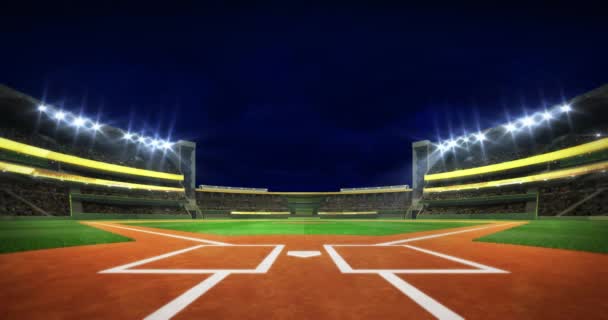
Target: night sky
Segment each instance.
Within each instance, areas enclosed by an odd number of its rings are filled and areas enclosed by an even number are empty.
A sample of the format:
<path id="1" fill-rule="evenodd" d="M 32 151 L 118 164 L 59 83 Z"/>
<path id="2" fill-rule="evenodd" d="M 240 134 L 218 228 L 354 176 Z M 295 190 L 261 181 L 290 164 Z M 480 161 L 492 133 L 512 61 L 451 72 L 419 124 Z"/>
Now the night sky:
<path id="1" fill-rule="evenodd" d="M 82 108 L 90 118 L 99 114 L 102 122 L 134 131 L 197 142 L 197 184 L 264 187 L 279 191 L 318 191 L 357 187 L 411 183 L 411 142 L 419 140 L 435 140 L 504 123 L 508 116 L 515 117 L 555 104 L 608 82 L 608 24 L 604 8 L 576 2 L 576 8 L 558 4 L 516 6 L 471 5 L 423 7 L 401 7 L 393 5 L 333 4 L 298 6 L 289 1 L 274 6 L 212 4 L 156 7 L 108 1 L 104 4 L 0 5 L 0 83 L 76 112 Z"/>

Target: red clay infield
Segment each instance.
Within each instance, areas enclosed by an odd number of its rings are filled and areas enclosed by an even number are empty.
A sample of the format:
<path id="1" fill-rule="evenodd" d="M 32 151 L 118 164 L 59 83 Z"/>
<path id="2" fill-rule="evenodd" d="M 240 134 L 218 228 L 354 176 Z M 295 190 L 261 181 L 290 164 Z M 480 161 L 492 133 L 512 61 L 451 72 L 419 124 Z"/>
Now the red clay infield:
<path id="1" fill-rule="evenodd" d="M 608 255 L 562 250 L 476 242 L 471 240 L 516 225 L 501 223 L 488 228 L 473 227 L 391 236 L 263 236 L 229 237 L 135 227 L 130 230 L 89 222 L 93 226 L 132 238 L 135 242 L 34 251 L 0 255 L 0 319 L 139 319 L 149 317 L 153 319 L 399 319 L 459 319 L 602 319 L 608 314 Z M 330 252 L 333 248 L 354 272 L 361 269 L 436 270 L 436 273 L 342 273 Z M 377 246 L 357 247 L 337 246 L 327 249 L 322 245 L 359 244 L 376 244 L 449 232 L 455 230 L 472 231 L 401 243 L 410 247 Z M 211 246 L 198 238 L 232 244 L 277 244 L 285 247 Z M 287 252 L 296 250 L 320 251 L 321 255 L 307 258 L 288 256 Z M 141 232 L 136 230 L 152 230 L 159 233 L 189 237 L 185 239 Z M 475 273 L 444 273 L 446 269 L 467 270 Z M 231 273 L 229 270 L 244 270 L 250 273 Z M 186 249 L 167 257 L 161 255 Z M 99 273 L 110 268 L 114 273 Z"/>

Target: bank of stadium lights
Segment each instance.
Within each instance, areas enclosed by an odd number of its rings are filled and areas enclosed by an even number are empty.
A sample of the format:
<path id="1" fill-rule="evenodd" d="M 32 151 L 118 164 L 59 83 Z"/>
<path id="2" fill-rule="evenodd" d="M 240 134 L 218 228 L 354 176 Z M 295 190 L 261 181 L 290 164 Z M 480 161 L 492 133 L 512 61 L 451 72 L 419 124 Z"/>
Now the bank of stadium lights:
<path id="1" fill-rule="evenodd" d="M 87 121 L 87 119 L 80 117 L 78 117 L 73 120 L 73 125 L 77 127 L 81 127 L 85 125 Z"/>
<path id="2" fill-rule="evenodd" d="M 76 128 L 86 128 L 96 132 L 101 131 L 104 125 L 98 122 L 94 122 L 87 118 L 73 115 L 62 110 L 55 109 L 47 105 L 41 104 L 37 106 L 37 110 L 42 113 L 59 122 L 64 121 L 68 124 Z M 155 149 L 170 150 L 173 145 L 172 142 L 150 137 L 145 137 L 144 135 L 127 132 L 123 135 L 123 139 L 128 141 L 137 142 L 149 147 L 154 150 Z"/>
<path id="3" fill-rule="evenodd" d="M 474 136 L 476 140 L 477 141 L 482 142 L 486 140 L 487 139 L 484 133 L 480 132 L 474 135 Z"/>
<path id="4" fill-rule="evenodd" d="M 65 119 L 65 113 L 63 111 L 59 111 L 55 113 L 54 116 L 55 119 L 60 121 Z"/>
<path id="5" fill-rule="evenodd" d="M 531 128 L 539 124 L 544 121 L 549 122 L 557 118 L 560 114 L 569 113 L 574 109 L 568 104 L 563 104 L 552 109 L 526 116 L 514 122 L 510 122 L 502 126 L 506 132 L 514 134 L 519 130 L 525 128 Z M 444 152 L 448 150 L 453 149 L 459 146 L 459 142 L 467 143 L 472 142 L 478 142 L 483 143 L 487 138 L 484 133 L 480 132 L 471 135 L 470 137 L 464 136 L 457 138 L 444 141 L 441 143 L 437 144 L 439 151 Z"/>
<path id="6" fill-rule="evenodd" d="M 515 132 L 517 130 L 517 126 L 515 124 L 509 123 L 504 126 L 504 128 L 509 132 Z"/>

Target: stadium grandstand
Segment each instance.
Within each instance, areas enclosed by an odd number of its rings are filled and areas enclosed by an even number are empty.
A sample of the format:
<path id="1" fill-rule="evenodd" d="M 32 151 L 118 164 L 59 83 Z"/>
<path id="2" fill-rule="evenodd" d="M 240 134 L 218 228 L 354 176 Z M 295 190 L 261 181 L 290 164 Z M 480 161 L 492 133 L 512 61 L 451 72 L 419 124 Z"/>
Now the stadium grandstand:
<path id="1" fill-rule="evenodd" d="M 411 204 L 411 190 L 408 185 L 364 188 L 345 189 L 335 192 L 272 192 L 267 189 L 209 186 L 202 185 L 197 190 L 197 203 L 206 218 L 277 218 L 300 217 L 337 218 L 403 218 Z"/>
<path id="2" fill-rule="evenodd" d="M 5 215 L 32 215 L 90 217 L 101 214 L 104 218 L 114 214 L 135 217 L 139 215 L 170 214 L 177 216 L 194 217 L 197 213 L 194 197 L 194 164 L 195 144 L 187 141 L 174 142 L 128 132 L 101 122 L 94 117 L 87 118 L 76 110 L 46 104 L 5 86 L 0 86 L 0 106 L 3 116 L 0 120 L 0 165 L 2 179 L 0 183 L 0 212 Z"/>
<path id="3" fill-rule="evenodd" d="M 590 92 L 577 97 L 566 103 L 523 116 L 521 119 L 469 135 L 436 142 L 422 141 L 413 143 L 413 199 L 412 216 L 423 218 L 509 218 L 534 219 L 540 216 L 599 216 L 608 214 L 608 203 L 606 171 L 608 167 L 608 115 L 605 111 L 608 101 L 608 84 Z"/>
<path id="4" fill-rule="evenodd" d="M 331 192 L 276 192 L 263 188 L 247 188 L 205 185 L 195 186 L 195 143 L 182 140 L 175 142 L 114 127 L 95 117 L 87 117 L 76 110 L 47 104 L 5 86 L 0 86 L 0 108 L 5 116 L 0 119 L 0 212 L 4 215 L 39 215 L 93 218 L 135 217 L 216 218 L 286 218 L 291 217 L 346 218 L 501 218 L 534 219 L 540 216 L 591 216 L 606 215 L 608 206 L 606 171 L 608 167 L 608 115 L 604 110 L 608 102 L 608 84 L 562 104 L 533 113 L 492 128 L 443 141 L 421 141 L 413 143 L 413 188 L 403 185 L 360 188 L 345 188 Z"/>

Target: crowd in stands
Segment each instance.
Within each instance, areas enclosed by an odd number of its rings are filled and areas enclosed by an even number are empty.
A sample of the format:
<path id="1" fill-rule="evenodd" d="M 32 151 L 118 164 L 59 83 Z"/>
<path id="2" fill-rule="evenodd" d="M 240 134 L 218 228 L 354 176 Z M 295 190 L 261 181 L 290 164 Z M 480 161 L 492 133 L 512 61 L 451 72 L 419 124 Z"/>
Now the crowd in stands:
<path id="1" fill-rule="evenodd" d="M 50 215 L 65 216 L 70 213 L 68 196 L 69 192 L 68 188 L 59 184 L 48 182 L 39 181 L 13 180 L 2 176 L 0 184 L 0 215 L 30 216 Z M 43 211 L 41 213 L 37 208 Z"/>
<path id="2" fill-rule="evenodd" d="M 525 202 L 514 202 L 512 203 L 498 204 L 479 206 L 455 207 L 426 207 L 422 212 L 422 214 L 486 214 L 519 213 L 525 213 Z"/>
<path id="3" fill-rule="evenodd" d="M 98 161 L 139 168 L 174 173 L 179 173 L 179 169 L 160 152 L 150 152 L 143 148 L 139 149 L 136 144 L 125 145 L 121 144 L 118 147 L 114 144 L 102 145 L 95 140 L 83 138 L 78 141 L 60 141 L 58 137 L 53 137 L 39 133 L 31 132 L 18 128 L 0 128 L 0 137 L 58 152 Z M 101 134 L 95 139 L 102 139 Z"/>
<path id="4" fill-rule="evenodd" d="M 408 209 L 411 203 L 411 192 L 387 192 L 385 193 L 369 193 L 346 195 L 332 195 L 325 197 L 319 209 L 320 212 L 362 211 L 393 210 L 398 211 Z"/>
<path id="5" fill-rule="evenodd" d="M 560 183 L 545 187 L 540 188 L 540 192 L 539 215 L 546 216 L 550 216 L 559 215 L 567 209 L 581 201 L 586 200 L 568 212 L 563 213 L 567 216 L 587 216 L 608 215 L 608 179 L 607 174 L 603 173 L 588 177 L 563 181 Z"/>
<path id="6" fill-rule="evenodd" d="M 86 213 L 94 213 L 117 214 L 188 214 L 183 207 L 178 207 L 147 206 L 123 205 L 107 204 L 89 203 L 84 202 L 83 205 L 83 211 Z"/>
<path id="7" fill-rule="evenodd" d="M 271 194 L 246 194 L 214 192 L 197 192 L 197 203 L 202 210 L 245 211 L 274 211 L 284 212 L 290 210 L 286 196 Z M 387 192 L 385 193 L 371 193 L 336 195 L 324 195 L 318 210 L 320 212 L 366 211 L 387 210 L 406 210 L 411 203 L 411 192 Z"/>
<path id="8" fill-rule="evenodd" d="M 475 190 L 469 190 L 446 192 L 435 192 L 425 193 L 422 200 L 433 200 L 456 199 L 462 199 L 471 198 L 486 197 L 506 195 L 526 194 L 528 187 L 524 186 L 517 185 L 515 186 L 511 186 L 500 188 L 491 188 Z"/>
<path id="9" fill-rule="evenodd" d="M 247 194 L 215 192 L 197 192 L 196 195 L 197 204 L 201 210 L 243 211 L 278 211 L 282 212 L 289 211 L 287 203 L 287 199 L 279 195 L 267 194 Z"/>
<path id="10" fill-rule="evenodd" d="M 185 200 L 185 193 L 181 192 L 150 191 L 146 190 L 135 189 L 113 188 L 109 188 L 99 187 L 101 188 L 82 187 L 79 191 L 83 194 L 90 194 L 106 196 L 128 197 L 135 198 L 151 199 L 174 200 Z"/>

